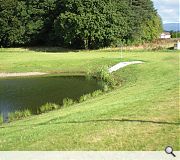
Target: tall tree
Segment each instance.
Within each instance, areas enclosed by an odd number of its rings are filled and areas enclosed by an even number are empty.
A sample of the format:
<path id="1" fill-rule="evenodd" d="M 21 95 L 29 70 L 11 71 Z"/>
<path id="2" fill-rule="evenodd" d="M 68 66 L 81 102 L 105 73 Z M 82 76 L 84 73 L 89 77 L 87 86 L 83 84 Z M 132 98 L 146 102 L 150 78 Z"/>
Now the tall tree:
<path id="1" fill-rule="evenodd" d="M 26 45 L 40 45 L 51 44 L 60 45 L 64 47 L 92 48 L 96 48 L 120 44 L 123 42 L 140 43 L 144 41 L 150 41 L 159 36 L 159 34 L 162 30 L 161 20 L 156 11 L 151 0 L 35 0 L 0 0 L 0 46 L 7 47 L 7 46 Z"/>
<path id="2" fill-rule="evenodd" d="M 27 42 L 35 44 L 44 44 L 48 39 L 49 33 L 50 33 L 52 29 L 52 25 L 54 20 L 54 12 L 56 5 L 56 0 L 35 0 L 37 1 L 31 0 L 25 0 L 26 2 L 26 12 L 27 10 L 28 17 L 26 20 L 26 25 L 25 23 L 26 29 L 26 33 L 25 33 L 27 41 Z"/>
<path id="3" fill-rule="evenodd" d="M 158 37 L 160 33 L 161 31 L 162 33 L 162 25 L 161 20 L 157 12 L 154 8 L 153 2 L 150 0 L 130 0 L 130 4 L 133 12 L 132 11 L 133 15 L 132 17 L 133 19 L 131 31 L 129 37 L 129 39 L 137 43 L 145 41 L 150 41 Z"/>
<path id="4" fill-rule="evenodd" d="M 23 38 L 25 31 L 25 29 L 22 23 L 23 23 L 22 18 L 21 20 L 21 16 L 19 13 L 20 5 L 19 7 L 19 2 L 16 0 L 0 0 L 0 45 L 3 46 L 13 46 L 17 44 L 22 44 L 23 42 Z"/>
<path id="5" fill-rule="evenodd" d="M 121 0 L 121 2 L 114 0 L 106 0 L 102 1 L 98 0 L 75 0 L 77 1 L 71 0 L 68 0 L 60 2 L 64 4 L 63 12 L 59 16 L 55 22 L 55 32 L 59 39 L 59 40 L 64 42 L 68 46 L 79 46 L 82 48 L 95 48 L 107 46 L 116 41 L 118 38 L 121 39 L 127 34 L 128 24 L 127 22 L 128 16 L 124 16 L 128 14 L 128 6 L 125 0 Z"/>

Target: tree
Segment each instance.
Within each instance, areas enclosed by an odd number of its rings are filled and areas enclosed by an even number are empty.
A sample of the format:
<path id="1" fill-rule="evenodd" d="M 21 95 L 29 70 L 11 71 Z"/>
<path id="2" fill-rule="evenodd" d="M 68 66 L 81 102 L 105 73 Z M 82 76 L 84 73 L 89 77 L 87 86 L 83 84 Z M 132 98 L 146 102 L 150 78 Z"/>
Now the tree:
<path id="1" fill-rule="evenodd" d="M 116 0 L 109 1 L 109 0 L 100 1 L 98 0 L 75 0 L 77 1 L 69 0 L 60 2 L 64 5 L 63 11 L 56 20 L 54 26 L 55 34 L 61 43 L 62 41 L 67 46 L 79 46 L 82 48 L 97 48 L 101 47 L 108 46 L 119 39 L 123 39 L 123 37 L 127 34 L 128 30 L 128 24 L 127 22 L 128 16 L 126 16 L 128 11 L 128 5 L 123 1 L 120 2 Z"/>
<path id="2" fill-rule="evenodd" d="M 23 25 L 22 24 L 21 18 L 19 14 L 19 2 L 16 0 L 0 0 L 0 45 L 3 46 L 13 46 L 17 44 L 22 44 L 23 42 L 23 36 L 25 32 L 25 29 Z"/>
<path id="3" fill-rule="evenodd" d="M 161 20 L 157 12 L 154 8 L 153 3 L 151 0 L 132 0 L 130 1 L 133 13 L 132 19 L 134 19 L 133 23 L 132 21 L 132 26 L 131 31 L 129 35 L 129 39 L 134 42 L 137 43 L 143 42 L 146 41 L 151 41 L 159 36 L 162 31 L 162 25 Z"/>
<path id="4" fill-rule="evenodd" d="M 49 44 L 60 45 L 64 47 L 82 48 L 89 49 L 104 47 L 118 44 L 131 42 L 132 43 L 141 43 L 145 41 L 150 41 L 158 37 L 160 32 L 162 31 L 162 27 L 161 20 L 156 11 L 151 0 L 35 0 L 0 0 L 0 45 L 4 47 L 22 45 L 44 45 Z"/>
<path id="5" fill-rule="evenodd" d="M 37 1 L 31 0 L 0 0 L 0 44 L 3 46 L 12 46 L 26 44 L 27 45 L 33 44 L 37 45 L 41 44 L 45 44 L 49 38 L 49 34 L 52 30 L 53 23 L 56 16 L 54 12 L 56 5 L 57 1 L 55 0 L 35 0 Z"/>
<path id="6" fill-rule="evenodd" d="M 25 34 L 27 42 L 27 43 L 39 45 L 40 44 L 45 44 L 47 41 L 49 37 L 49 33 L 50 33 L 52 29 L 52 25 L 54 20 L 54 12 L 56 5 L 56 0 L 35 0 L 37 1 L 31 0 L 25 0 L 26 4 L 26 9 L 28 17 L 27 17 L 25 25 L 26 29 L 26 33 Z"/>

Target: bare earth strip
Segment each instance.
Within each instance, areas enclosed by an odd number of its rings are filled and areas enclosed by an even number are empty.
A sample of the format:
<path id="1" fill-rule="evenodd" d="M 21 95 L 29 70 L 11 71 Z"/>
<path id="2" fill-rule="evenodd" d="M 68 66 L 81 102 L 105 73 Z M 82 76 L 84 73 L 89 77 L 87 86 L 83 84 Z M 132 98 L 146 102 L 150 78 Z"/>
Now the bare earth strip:
<path id="1" fill-rule="evenodd" d="M 139 61 L 133 61 L 131 62 L 121 62 L 110 68 L 109 69 L 109 73 L 111 73 L 125 67 L 129 65 L 136 64 L 141 64 L 145 62 Z"/>
<path id="2" fill-rule="evenodd" d="M 2 78 L 7 77 L 25 77 L 30 76 L 43 75 L 47 74 L 48 73 L 38 72 L 27 72 L 25 73 L 0 73 L 0 77 Z"/>

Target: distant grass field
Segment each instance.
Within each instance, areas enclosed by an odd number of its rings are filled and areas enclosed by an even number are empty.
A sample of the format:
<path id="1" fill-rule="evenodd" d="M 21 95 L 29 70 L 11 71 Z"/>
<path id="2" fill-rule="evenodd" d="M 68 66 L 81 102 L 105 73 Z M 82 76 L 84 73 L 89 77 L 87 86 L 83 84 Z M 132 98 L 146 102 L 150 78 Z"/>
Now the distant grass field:
<path id="1" fill-rule="evenodd" d="M 21 49 L 10 49 L 1 49 L 0 52 L 0 72 L 28 72 L 33 71 L 50 72 L 71 72 L 69 73 L 78 72 L 85 72 L 92 69 L 97 69 L 97 67 L 104 65 L 112 65 L 118 63 L 120 60 L 120 55 L 116 54 L 112 55 L 107 52 L 89 51 L 91 52 L 87 51 L 80 52 L 76 51 L 62 52 L 46 52 L 28 51 Z"/>
<path id="2" fill-rule="evenodd" d="M 2 49 L 0 52 L 0 72 L 25 72 L 40 71 L 52 73 L 65 73 L 63 72 L 76 73 L 86 72 L 89 70 L 94 70 L 104 65 L 110 66 L 122 61 L 140 60 L 146 62 L 143 64 L 129 66 L 112 74 L 122 79 L 123 84 L 112 91 L 105 94 L 76 105 L 56 111 L 55 111 L 6 124 L 0 125 L 0 150 L 85 150 L 126 151 L 136 150 L 141 151 L 156 151 L 163 150 L 168 145 L 173 146 L 175 150 L 180 150 L 180 132 L 179 79 L 179 58 L 180 52 L 174 51 L 164 51 L 148 52 L 144 51 L 128 52 L 123 52 L 123 59 L 120 59 L 120 52 L 108 50 L 71 52 L 43 52 L 19 50 Z"/>

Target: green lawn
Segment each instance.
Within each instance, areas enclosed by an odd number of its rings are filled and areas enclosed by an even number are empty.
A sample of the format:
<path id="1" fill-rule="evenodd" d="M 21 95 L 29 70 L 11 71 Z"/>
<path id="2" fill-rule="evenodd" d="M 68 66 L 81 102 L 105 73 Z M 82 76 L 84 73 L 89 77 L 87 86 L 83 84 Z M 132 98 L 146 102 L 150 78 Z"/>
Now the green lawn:
<path id="1" fill-rule="evenodd" d="M 60 53 L 54 52 L 45 52 L 25 51 L 20 49 L 19 52 L 17 49 L 13 51 L 13 49 L 9 51 L 1 48 L 0 53 L 0 72 L 28 72 L 32 71 L 53 72 L 84 72 L 93 69 L 95 69 L 100 66 L 105 65 L 110 65 L 118 63 L 121 60 L 117 57 L 120 57 L 120 55 L 116 54 L 113 55 L 106 52 L 91 51 L 92 52 L 87 51 L 79 52 L 58 52 Z"/>
<path id="2" fill-rule="evenodd" d="M 144 52 L 146 51 L 127 52 L 123 53 L 124 59 L 120 59 L 120 52 L 114 52 L 103 50 L 97 51 L 64 52 L 58 53 L 25 51 L 21 50 L 11 50 L 2 49 L 0 52 L 0 72 L 19 72 L 40 71 L 53 73 L 54 72 L 63 72 L 78 73 L 96 69 L 103 65 L 111 66 L 121 61 L 142 60 L 145 64 L 132 65 L 118 71 L 113 74 L 121 79 L 123 84 L 110 92 L 71 107 L 51 112 L 37 116 L 33 116 L 27 119 L 17 121 L 0 126 L 0 150 L 104 150 L 108 151 L 115 150 L 140 150 L 156 151 L 163 150 L 168 145 L 173 146 L 175 150 L 180 150 L 180 140 L 179 85 L 179 58 L 180 52 L 168 51 Z"/>

